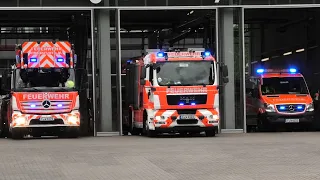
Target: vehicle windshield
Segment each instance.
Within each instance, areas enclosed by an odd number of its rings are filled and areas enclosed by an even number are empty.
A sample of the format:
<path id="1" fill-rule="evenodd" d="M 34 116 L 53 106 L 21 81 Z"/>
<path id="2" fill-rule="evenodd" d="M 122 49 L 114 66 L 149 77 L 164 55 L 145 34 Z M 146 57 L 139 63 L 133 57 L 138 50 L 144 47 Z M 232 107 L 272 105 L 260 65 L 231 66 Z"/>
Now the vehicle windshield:
<path id="1" fill-rule="evenodd" d="M 262 96 L 263 95 L 283 94 L 308 94 L 308 90 L 305 82 L 303 78 L 301 77 L 281 77 L 283 78 L 277 77 L 273 77 L 275 78 L 263 78 L 263 85 L 261 85 Z"/>
<path id="2" fill-rule="evenodd" d="M 180 62 L 174 61 L 176 62 L 163 62 L 157 63 L 156 69 L 157 75 L 157 80 L 159 85 L 162 86 L 181 86 L 186 85 L 184 86 L 201 85 L 206 85 L 213 84 L 214 82 L 214 77 L 213 66 L 211 62 L 209 61 L 178 61 Z"/>
<path id="3" fill-rule="evenodd" d="M 17 69 L 13 71 L 14 84 L 14 88 L 16 92 L 23 91 L 39 92 L 50 91 L 75 91 L 77 87 L 76 88 L 75 77 L 75 73 L 74 69 L 63 69 L 59 70 L 55 69 L 41 70 L 37 69 L 31 70 L 30 69 L 26 70 Z"/>

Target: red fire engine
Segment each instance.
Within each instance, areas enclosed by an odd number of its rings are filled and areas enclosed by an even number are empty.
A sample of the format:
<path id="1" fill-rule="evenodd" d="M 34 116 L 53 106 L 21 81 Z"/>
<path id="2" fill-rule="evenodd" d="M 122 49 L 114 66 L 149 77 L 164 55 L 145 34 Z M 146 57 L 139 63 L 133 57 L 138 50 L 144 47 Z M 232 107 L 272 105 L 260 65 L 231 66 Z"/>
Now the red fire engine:
<path id="1" fill-rule="evenodd" d="M 126 71 L 126 107 L 128 110 L 128 115 L 123 124 L 124 134 L 129 132 L 133 135 L 143 134 L 149 136 L 155 136 L 161 133 L 194 133 L 205 132 L 207 136 L 215 136 L 219 128 L 219 102 L 218 83 L 217 62 L 213 56 L 202 48 L 189 48 L 191 49 L 179 50 L 162 51 L 158 49 L 154 50 L 148 50 L 143 57 L 134 59 L 127 62 Z M 227 68 L 223 66 L 224 75 L 227 76 Z M 227 77 L 223 78 L 227 81 Z"/>
<path id="2" fill-rule="evenodd" d="M 57 134 L 69 137 L 78 137 L 80 125 L 79 98 L 77 89 L 78 85 L 75 79 L 76 75 L 75 66 L 75 57 L 72 46 L 69 42 L 61 41 L 55 42 L 27 42 L 17 46 L 16 63 L 9 72 L 4 73 L 3 82 L 4 85 L 2 89 L 7 89 L 11 91 L 3 101 L 1 110 L 2 112 L 0 131 L 0 135 L 5 136 L 9 134 L 15 139 L 19 139 L 29 134 L 35 137 L 39 137 L 43 135 L 53 135 Z"/>

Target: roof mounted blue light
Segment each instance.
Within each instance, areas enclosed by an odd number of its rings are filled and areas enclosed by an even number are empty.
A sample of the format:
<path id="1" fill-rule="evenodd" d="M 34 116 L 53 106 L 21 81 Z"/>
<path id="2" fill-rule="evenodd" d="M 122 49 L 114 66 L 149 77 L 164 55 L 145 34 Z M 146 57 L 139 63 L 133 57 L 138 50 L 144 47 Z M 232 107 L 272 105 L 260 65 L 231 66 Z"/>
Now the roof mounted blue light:
<path id="1" fill-rule="evenodd" d="M 290 68 L 289 71 L 291 73 L 296 73 L 298 71 L 294 68 Z"/>
<path id="2" fill-rule="evenodd" d="M 256 72 L 260 74 L 264 72 L 264 69 L 257 69 Z"/>
<path id="3" fill-rule="evenodd" d="M 164 53 L 162 52 L 158 52 L 157 55 L 157 57 L 161 57 L 160 58 L 164 57 Z"/>
<path id="4" fill-rule="evenodd" d="M 207 51 L 205 52 L 204 53 L 205 57 L 207 57 L 211 55 L 211 53 Z"/>

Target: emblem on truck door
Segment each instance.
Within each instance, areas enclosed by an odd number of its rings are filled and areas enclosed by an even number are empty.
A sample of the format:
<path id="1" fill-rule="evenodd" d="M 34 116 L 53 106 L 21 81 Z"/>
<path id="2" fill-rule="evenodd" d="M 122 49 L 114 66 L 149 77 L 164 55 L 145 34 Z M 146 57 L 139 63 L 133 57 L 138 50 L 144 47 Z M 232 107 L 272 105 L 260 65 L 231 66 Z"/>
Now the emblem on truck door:
<path id="1" fill-rule="evenodd" d="M 44 100 L 42 103 L 43 107 L 45 108 L 49 108 L 51 106 L 51 102 L 48 100 Z"/>

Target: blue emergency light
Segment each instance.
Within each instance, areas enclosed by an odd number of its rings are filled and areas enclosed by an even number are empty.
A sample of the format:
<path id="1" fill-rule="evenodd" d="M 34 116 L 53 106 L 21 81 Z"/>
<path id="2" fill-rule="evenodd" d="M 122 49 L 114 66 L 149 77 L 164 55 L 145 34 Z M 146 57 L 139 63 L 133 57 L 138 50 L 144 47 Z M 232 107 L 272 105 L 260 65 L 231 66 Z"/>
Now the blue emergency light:
<path id="1" fill-rule="evenodd" d="M 207 51 L 205 53 L 204 51 L 204 56 L 207 57 L 211 55 L 211 53 Z"/>
<path id="2" fill-rule="evenodd" d="M 299 105 L 298 107 L 297 105 L 297 109 L 301 110 L 302 108 L 303 110 L 303 106 Z"/>
<path id="3" fill-rule="evenodd" d="M 158 52 L 157 55 L 157 57 L 163 58 L 164 57 L 164 53 L 162 52 Z"/>
<path id="4" fill-rule="evenodd" d="M 260 74 L 264 72 L 264 69 L 257 69 L 256 72 Z"/>
<path id="5" fill-rule="evenodd" d="M 31 108 L 35 108 L 37 106 L 35 104 L 31 104 L 30 106 Z"/>
<path id="6" fill-rule="evenodd" d="M 30 58 L 30 62 L 37 62 L 37 58 Z"/>
<path id="7" fill-rule="evenodd" d="M 282 69 L 279 70 L 275 69 L 264 69 L 260 68 L 256 70 L 256 73 L 260 74 L 267 73 L 297 73 L 297 69 L 296 68 Z"/>
<path id="8" fill-rule="evenodd" d="M 192 104 L 191 102 L 191 105 L 195 105 L 197 104 L 193 102 Z"/>
<path id="9" fill-rule="evenodd" d="M 60 107 L 64 106 L 61 104 L 56 105 L 59 107 Z"/>
<path id="10" fill-rule="evenodd" d="M 289 71 L 291 73 L 296 73 L 298 71 L 294 68 L 290 68 Z"/>
<path id="11" fill-rule="evenodd" d="M 280 109 L 281 110 L 285 110 L 285 106 L 280 106 L 279 110 Z"/>
<path id="12" fill-rule="evenodd" d="M 183 106 L 185 104 L 183 103 L 179 103 L 179 105 Z"/>
<path id="13" fill-rule="evenodd" d="M 64 59 L 62 58 L 57 58 L 57 62 L 64 62 Z"/>

